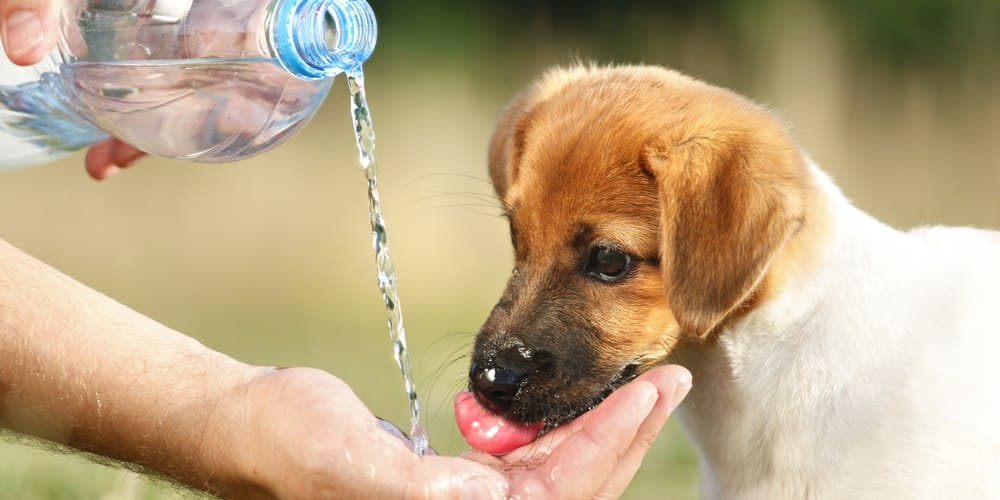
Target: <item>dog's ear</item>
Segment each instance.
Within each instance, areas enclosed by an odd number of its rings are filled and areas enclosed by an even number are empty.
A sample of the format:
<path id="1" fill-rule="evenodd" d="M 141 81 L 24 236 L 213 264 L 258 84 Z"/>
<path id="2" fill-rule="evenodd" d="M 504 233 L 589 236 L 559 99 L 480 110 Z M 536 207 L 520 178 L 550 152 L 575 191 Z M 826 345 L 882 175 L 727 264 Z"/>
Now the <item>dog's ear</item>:
<path id="1" fill-rule="evenodd" d="M 502 113 L 491 140 L 488 159 L 490 177 L 496 193 L 502 201 L 516 174 L 517 165 L 524 147 L 525 138 L 530 119 L 527 115 L 527 110 L 533 95 L 530 91 L 520 95 L 510 102 Z"/>
<path id="2" fill-rule="evenodd" d="M 669 140 L 648 147 L 644 153 L 644 169 L 654 180 L 661 201 L 661 262 L 669 304 L 685 335 L 704 338 L 715 331 L 726 318 L 753 298 L 777 252 L 802 224 L 804 171 L 802 157 L 783 133 L 769 137 L 748 132 L 730 132 L 714 130 L 705 134 Z"/>

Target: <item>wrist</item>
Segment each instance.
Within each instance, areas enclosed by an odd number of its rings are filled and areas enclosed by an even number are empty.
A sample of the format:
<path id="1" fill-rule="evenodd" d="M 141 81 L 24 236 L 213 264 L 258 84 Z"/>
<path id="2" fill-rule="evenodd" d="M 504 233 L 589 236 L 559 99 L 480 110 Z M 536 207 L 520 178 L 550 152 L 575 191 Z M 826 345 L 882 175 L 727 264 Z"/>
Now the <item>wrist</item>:
<path id="1" fill-rule="evenodd" d="M 103 422 L 86 426 L 88 441 L 69 444 L 86 451 L 134 463 L 196 489 L 231 498 L 269 498 L 244 494 L 235 495 L 228 492 L 252 491 L 254 484 L 247 484 L 247 417 L 242 404 L 243 394 L 256 372 L 255 368 L 197 343 L 183 338 L 185 346 L 175 345 L 173 355 L 186 360 L 183 368 L 174 362 L 171 369 L 157 377 L 138 377 L 136 385 L 148 385 L 140 390 L 147 395 L 138 399 L 150 406 L 145 409 L 131 403 L 115 409 L 115 415 Z"/>
<path id="2" fill-rule="evenodd" d="M 198 368 L 186 374 L 186 380 L 169 380 L 159 389 L 161 396 L 150 402 L 155 408 L 149 411 L 133 410 L 146 416 L 134 422 L 129 418 L 114 418 L 114 425 L 93 427 L 101 433 L 96 435 L 93 446 L 78 446 L 84 450 L 135 463 L 197 489 L 230 498 L 270 498 L 251 494 L 256 486 L 247 472 L 252 455 L 248 449 L 248 418 L 243 405 L 243 395 L 256 373 L 255 368 L 197 344 L 188 354 Z M 115 440 L 105 430 L 117 426 L 123 439 Z M 177 370 L 175 376 L 184 370 Z"/>
<path id="3" fill-rule="evenodd" d="M 199 479 L 202 484 L 195 486 L 224 498 L 255 500 L 277 498 L 272 487 L 270 464 L 264 463 L 269 455 L 260 445 L 255 428 L 259 420 L 259 413 L 255 408 L 250 397 L 258 380 L 273 369 L 242 364 L 237 367 L 232 367 L 227 375 L 228 383 L 219 386 L 218 391 L 205 400 L 214 408 L 205 426 L 205 436 L 210 439 L 204 443 L 206 468 Z"/>
<path id="4" fill-rule="evenodd" d="M 254 474 L 246 474 L 248 419 L 241 400 L 259 371 L 139 314 L 56 271 L 0 240 L 0 315 L 0 393 L 0 426 L 106 457 L 136 464 L 199 489 L 223 492 Z"/>

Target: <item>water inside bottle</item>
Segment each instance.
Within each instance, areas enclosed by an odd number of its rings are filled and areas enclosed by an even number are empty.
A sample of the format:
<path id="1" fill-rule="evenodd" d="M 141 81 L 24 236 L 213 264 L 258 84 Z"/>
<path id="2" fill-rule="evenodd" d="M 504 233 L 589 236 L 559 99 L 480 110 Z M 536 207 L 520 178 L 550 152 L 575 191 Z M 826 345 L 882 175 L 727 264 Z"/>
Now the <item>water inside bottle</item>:
<path id="1" fill-rule="evenodd" d="M 163 156 L 204 161 L 227 161 L 252 155 L 273 147 L 299 129 L 322 103 L 331 84 L 330 80 L 302 80 L 291 75 L 272 60 L 267 58 L 230 60 L 207 58 L 169 61 L 146 60 L 71 64 L 63 71 L 89 118 L 103 129 L 116 131 L 120 138 L 142 150 Z"/>
<path id="2" fill-rule="evenodd" d="M 37 80 L 14 86 L 0 86 L 0 145 L 15 144 L 3 149 L 34 156 L 39 150 L 66 152 L 81 148 L 107 137 L 106 130 L 142 150 L 162 156 L 203 161 L 227 161 L 245 157 L 270 149 L 295 133 L 322 104 L 333 79 L 305 80 L 294 77 L 269 58 L 232 60 L 210 59 L 125 61 L 64 64 L 40 75 Z M 72 94 L 78 99 L 75 107 L 67 98 Z"/>
<path id="3" fill-rule="evenodd" d="M 422 424 L 421 407 L 414 381 L 403 321 L 403 316 L 398 294 L 398 282 L 388 243 L 385 223 L 382 212 L 382 204 L 377 182 L 377 165 L 375 153 L 375 133 L 365 92 L 363 73 L 359 70 L 347 77 L 351 98 L 352 116 L 356 134 L 361 164 L 367 180 L 371 224 L 373 232 L 373 243 L 376 254 L 377 266 L 377 281 L 385 302 L 390 337 L 392 341 L 394 358 L 401 371 L 410 408 L 411 426 L 411 438 L 415 453 L 422 456 L 427 450 L 429 438 Z"/>

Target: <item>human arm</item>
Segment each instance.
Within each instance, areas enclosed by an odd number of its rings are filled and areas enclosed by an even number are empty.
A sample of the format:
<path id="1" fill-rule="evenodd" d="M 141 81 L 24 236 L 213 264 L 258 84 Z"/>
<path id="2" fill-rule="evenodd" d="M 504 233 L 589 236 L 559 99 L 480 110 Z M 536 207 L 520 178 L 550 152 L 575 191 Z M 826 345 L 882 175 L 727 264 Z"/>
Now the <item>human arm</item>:
<path id="1" fill-rule="evenodd" d="M 257 370 L 207 348 L 194 340 L 157 323 L 67 277 L 0 240 L 0 427 L 118 460 L 134 463 L 199 489 L 223 493 L 254 485 L 237 444 L 241 442 L 240 430 L 243 391 Z"/>
<path id="2" fill-rule="evenodd" d="M 156 473 L 227 498 L 346 498 L 375 495 L 380 498 L 459 497 L 463 487 L 479 488 L 479 498 L 501 498 L 509 493 L 521 493 L 523 498 L 583 498 L 616 496 L 630 481 L 655 435 L 690 385 L 690 374 L 678 367 L 658 368 L 617 392 L 591 413 L 502 459 L 472 453 L 465 457 L 415 457 L 402 442 L 383 430 L 377 420 L 344 382 L 322 371 L 307 369 L 278 370 L 245 365 L 155 322 L 65 276 L 0 240 L 0 427 L 119 460 L 138 464 Z M 557 481 L 557 470 L 587 469 L 589 481 Z"/>
<path id="3" fill-rule="evenodd" d="M 17 65 L 30 65 L 39 62 L 54 49 L 59 36 L 58 19 L 58 8 L 61 0 L 0 0 L 0 39 L 9 59 Z M 96 180 L 102 180 L 133 164 L 137 160 L 145 156 L 143 152 L 115 138 L 111 138 L 94 145 L 88 150 L 85 160 L 85 166 L 89 175 Z"/>

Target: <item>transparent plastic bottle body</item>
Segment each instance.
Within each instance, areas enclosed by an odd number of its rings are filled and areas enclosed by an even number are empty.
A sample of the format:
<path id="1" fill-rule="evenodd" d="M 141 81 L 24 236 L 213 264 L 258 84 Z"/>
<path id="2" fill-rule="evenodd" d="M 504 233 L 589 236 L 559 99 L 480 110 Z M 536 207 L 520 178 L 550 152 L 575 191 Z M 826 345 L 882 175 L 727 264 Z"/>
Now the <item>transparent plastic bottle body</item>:
<path id="1" fill-rule="evenodd" d="M 375 41 L 374 17 L 364 0 L 77 0 L 67 3 L 62 15 L 62 34 L 57 50 L 41 63 L 30 68 L 17 68 L 4 58 L 0 63 L 0 168 L 39 163 L 113 135 L 149 153 L 167 157 L 214 162 L 242 159 L 272 148 L 301 128 L 322 104 L 337 73 L 357 69 L 373 50 Z"/>
<path id="2" fill-rule="evenodd" d="M 108 137 L 106 133 L 80 116 L 68 101 L 59 79 L 55 78 L 57 67 L 48 60 L 29 68 L 15 66 L 0 53 L 0 74 L 2 78 L 0 85 L 0 170 L 41 164 Z"/>

